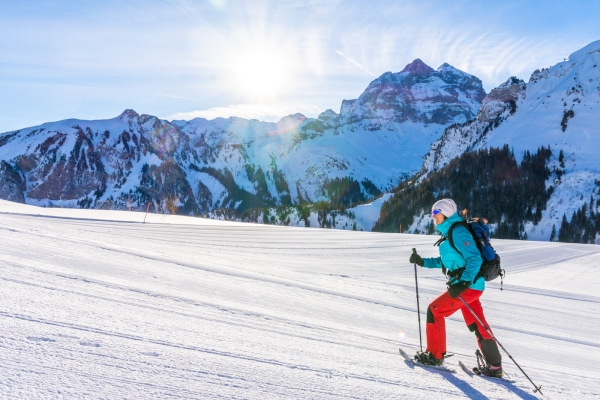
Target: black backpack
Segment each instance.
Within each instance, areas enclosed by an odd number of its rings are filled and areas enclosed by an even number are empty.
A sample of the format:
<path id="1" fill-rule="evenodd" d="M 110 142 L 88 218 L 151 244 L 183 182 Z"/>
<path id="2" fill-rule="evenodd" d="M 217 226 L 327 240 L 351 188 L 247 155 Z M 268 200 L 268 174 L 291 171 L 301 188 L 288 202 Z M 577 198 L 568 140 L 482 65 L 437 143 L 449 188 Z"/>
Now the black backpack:
<path id="1" fill-rule="evenodd" d="M 491 281 L 499 277 L 501 278 L 501 291 L 505 274 L 505 270 L 501 268 L 500 258 L 491 245 L 490 238 L 490 230 L 486 220 L 481 218 L 471 218 L 468 222 L 464 221 L 454 223 L 449 229 L 447 238 L 450 244 L 458 253 L 462 255 L 455 245 L 452 236 L 453 230 L 458 226 L 465 226 L 471 234 L 481 255 L 483 261 L 479 272 L 473 280 L 474 283 L 478 278 L 483 277 L 485 281 Z"/>

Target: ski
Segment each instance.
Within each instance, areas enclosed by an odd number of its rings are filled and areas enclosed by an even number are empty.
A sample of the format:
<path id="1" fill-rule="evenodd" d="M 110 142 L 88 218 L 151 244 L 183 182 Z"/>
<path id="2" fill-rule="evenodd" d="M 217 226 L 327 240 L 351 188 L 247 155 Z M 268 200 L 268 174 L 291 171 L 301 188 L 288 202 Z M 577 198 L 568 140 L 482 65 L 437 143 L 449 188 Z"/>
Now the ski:
<path id="1" fill-rule="evenodd" d="M 399 348 L 399 350 L 400 354 L 404 357 L 406 361 L 414 365 L 424 368 L 429 369 L 433 369 L 437 370 L 451 373 L 455 373 L 457 371 L 454 369 L 450 368 L 443 365 L 440 366 L 423 364 L 410 357 L 402 348 Z"/>
<path id="2" fill-rule="evenodd" d="M 478 372 L 478 368 L 476 367 L 475 366 L 472 370 L 467 367 L 466 366 L 462 361 L 459 361 L 459 365 L 464 372 L 471 377 L 476 376 L 488 380 L 502 381 L 506 382 L 515 383 L 515 381 L 502 377 L 502 378 L 486 376 Z"/>
<path id="3" fill-rule="evenodd" d="M 468 369 L 463 362 L 459 360 L 459 365 L 464 372 L 468 375 L 472 377 L 473 375 L 474 377 L 474 373 L 473 371 Z"/>

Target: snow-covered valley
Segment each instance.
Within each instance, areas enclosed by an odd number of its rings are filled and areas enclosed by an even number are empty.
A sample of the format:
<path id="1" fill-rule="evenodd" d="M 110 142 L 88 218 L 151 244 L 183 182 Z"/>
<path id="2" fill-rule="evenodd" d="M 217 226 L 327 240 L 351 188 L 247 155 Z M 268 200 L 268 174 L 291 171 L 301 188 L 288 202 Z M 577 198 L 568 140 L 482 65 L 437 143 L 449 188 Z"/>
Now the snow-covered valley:
<path id="1" fill-rule="evenodd" d="M 113 211 L 39 208 L 0 200 L 0 218 L 4 241 L 0 255 L 2 289 L 0 293 L 0 397 L 7 398 L 338 398 L 368 399 L 419 398 L 534 399 L 531 385 L 506 356 L 503 364 L 514 383 L 484 380 L 464 374 L 459 368 L 455 374 L 421 369 L 407 364 L 397 352 L 400 345 L 411 355 L 419 346 L 413 266 L 407 261 L 413 246 L 424 256 L 435 255 L 435 237 L 272 226 L 153 214 L 143 224 L 144 213 Z M 497 240 L 493 241 L 508 273 L 502 292 L 498 283 L 490 283 L 481 301 L 497 337 L 549 398 L 600 398 L 600 379 L 596 365 L 600 355 L 599 246 L 587 245 Z M 457 354 L 447 362 L 455 367 L 459 359 L 472 366 L 476 341 L 457 314 L 447 321 L 449 351 Z M 442 272 L 418 269 L 423 324 L 427 303 L 445 289 Z"/>

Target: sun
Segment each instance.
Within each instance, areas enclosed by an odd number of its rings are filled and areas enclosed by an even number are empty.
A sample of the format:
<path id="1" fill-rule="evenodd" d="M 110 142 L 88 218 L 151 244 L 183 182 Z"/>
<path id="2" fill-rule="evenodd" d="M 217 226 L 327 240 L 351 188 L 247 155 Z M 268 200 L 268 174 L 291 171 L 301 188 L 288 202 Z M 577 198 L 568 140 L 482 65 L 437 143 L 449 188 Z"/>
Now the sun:
<path id="1" fill-rule="evenodd" d="M 234 90 L 248 99 L 259 100 L 272 100 L 284 94 L 289 88 L 291 81 L 291 69 L 285 58 L 265 51 L 247 51 L 236 54 L 232 66 Z"/>

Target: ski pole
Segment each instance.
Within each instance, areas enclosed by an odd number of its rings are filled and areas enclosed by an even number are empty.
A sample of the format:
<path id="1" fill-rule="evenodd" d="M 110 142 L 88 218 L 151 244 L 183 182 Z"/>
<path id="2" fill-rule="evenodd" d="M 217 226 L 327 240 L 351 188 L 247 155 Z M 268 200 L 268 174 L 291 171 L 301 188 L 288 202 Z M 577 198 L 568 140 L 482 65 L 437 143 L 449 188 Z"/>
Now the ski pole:
<path id="1" fill-rule="evenodd" d="M 419 330 L 420 348 L 421 352 L 423 351 L 422 344 L 421 326 L 420 313 L 419 297 L 418 290 L 417 268 L 417 264 L 415 262 L 414 264 L 415 280 L 416 292 L 417 304 L 418 316 Z M 416 248 L 413 248 L 413 254 L 417 255 L 416 251 Z"/>
<path id="2" fill-rule="evenodd" d="M 458 297 L 479 323 L 487 332 L 487 333 L 491 335 L 496 342 L 503 350 L 509 357 L 513 362 L 532 384 L 535 388 L 534 393 L 539 391 L 539 393 L 543 395 L 541 391 L 541 386 L 536 386 L 535 384 L 504 347 L 497 339 L 491 331 L 481 320 L 474 312 L 464 299 L 459 295 Z"/>

